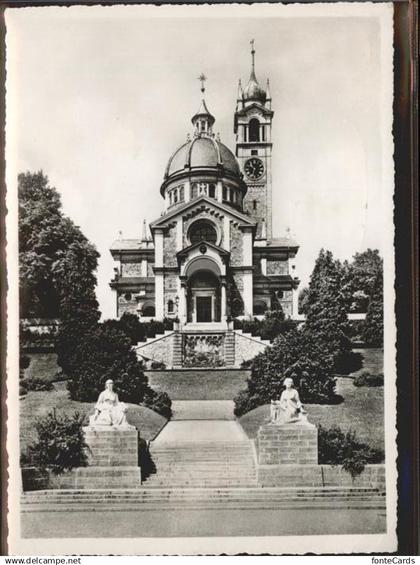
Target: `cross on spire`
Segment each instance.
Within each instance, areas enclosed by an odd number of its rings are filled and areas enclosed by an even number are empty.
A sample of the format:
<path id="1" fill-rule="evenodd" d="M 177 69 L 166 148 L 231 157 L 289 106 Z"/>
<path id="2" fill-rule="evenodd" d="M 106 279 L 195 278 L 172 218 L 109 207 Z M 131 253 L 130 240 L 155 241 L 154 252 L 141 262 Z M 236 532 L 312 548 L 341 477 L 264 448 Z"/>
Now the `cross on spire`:
<path id="1" fill-rule="evenodd" d="M 205 82 L 207 79 L 207 78 L 204 73 L 201 73 L 199 77 L 198 78 L 201 82 L 201 91 L 204 95 L 205 89 Z"/>
<path id="2" fill-rule="evenodd" d="M 253 38 L 250 42 L 251 46 L 252 63 L 252 67 L 254 70 L 255 62 L 255 49 L 254 45 L 255 41 Z"/>

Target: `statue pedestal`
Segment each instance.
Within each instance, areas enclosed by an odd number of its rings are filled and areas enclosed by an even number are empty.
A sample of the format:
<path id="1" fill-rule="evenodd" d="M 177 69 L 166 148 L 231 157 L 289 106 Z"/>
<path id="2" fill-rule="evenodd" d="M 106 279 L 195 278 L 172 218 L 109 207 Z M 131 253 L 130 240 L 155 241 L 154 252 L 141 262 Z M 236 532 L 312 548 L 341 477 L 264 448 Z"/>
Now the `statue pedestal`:
<path id="1" fill-rule="evenodd" d="M 76 488 L 90 488 L 94 489 L 117 488 L 135 488 L 141 484 L 140 468 L 138 464 L 138 430 L 128 428 L 116 428 L 103 426 L 96 428 L 88 426 L 83 429 L 87 446 L 88 467 L 79 467 L 76 471 Z"/>
<path id="2" fill-rule="evenodd" d="M 258 455 L 260 465 L 313 465 L 318 463 L 318 434 L 316 426 L 305 422 L 303 423 L 277 424 L 267 424 L 260 427 L 258 431 Z"/>

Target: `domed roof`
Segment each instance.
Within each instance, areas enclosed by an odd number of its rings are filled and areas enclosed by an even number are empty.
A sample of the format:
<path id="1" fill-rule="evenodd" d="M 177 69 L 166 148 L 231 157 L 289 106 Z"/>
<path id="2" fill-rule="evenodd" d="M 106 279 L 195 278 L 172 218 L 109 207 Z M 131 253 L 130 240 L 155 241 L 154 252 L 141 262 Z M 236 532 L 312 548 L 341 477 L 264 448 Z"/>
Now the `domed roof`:
<path id="1" fill-rule="evenodd" d="M 185 167 L 196 168 L 216 168 L 221 166 L 227 171 L 237 176 L 241 175 L 239 165 L 233 153 L 224 144 L 212 137 L 208 136 L 197 136 L 193 140 L 188 141 L 176 150 L 169 160 L 165 173 L 166 178 L 178 172 L 183 171 Z"/>

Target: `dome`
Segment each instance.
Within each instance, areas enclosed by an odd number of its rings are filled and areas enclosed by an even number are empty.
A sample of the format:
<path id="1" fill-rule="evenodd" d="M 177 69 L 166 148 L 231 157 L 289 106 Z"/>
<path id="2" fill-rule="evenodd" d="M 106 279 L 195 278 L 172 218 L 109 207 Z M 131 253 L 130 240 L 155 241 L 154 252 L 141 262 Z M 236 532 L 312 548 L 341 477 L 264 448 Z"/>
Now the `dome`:
<path id="1" fill-rule="evenodd" d="M 185 167 L 196 168 L 216 168 L 221 166 L 227 171 L 237 176 L 240 176 L 240 170 L 239 165 L 233 153 L 222 143 L 212 137 L 206 136 L 199 136 L 181 146 L 171 157 L 166 168 L 165 176 L 166 178 L 178 172 L 184 171 Z"/>
<path id="2" fill-rule="evenodd" d="M 252 100 L 256 100 L 265 103 L 267 97 L 266 92 L 260 85 L 256 77 L 253 68 L 251 74 L 251 75 L 248 83 L 243 93 L 244 100 L 248 101 Z"/>

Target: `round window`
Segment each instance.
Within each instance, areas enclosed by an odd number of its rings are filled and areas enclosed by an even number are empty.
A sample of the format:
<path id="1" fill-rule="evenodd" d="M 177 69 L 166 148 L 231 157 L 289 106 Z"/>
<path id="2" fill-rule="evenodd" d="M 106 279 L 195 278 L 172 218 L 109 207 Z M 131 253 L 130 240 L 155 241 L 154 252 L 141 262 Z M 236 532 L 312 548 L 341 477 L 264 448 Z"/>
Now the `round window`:
<path id="1" fill-rule="evenodd" d="M 130 292 L 126 292 L 128 293 L 125 293 L 124 297 L 126 301 L 131 301 L 132 297 L 132 294 Z"/>
<path id="2" fill-rule="evenodd" d="M 191 227 L 189 231 L 189 237 L 191 244 L 198 243 L 204 241 L 210 243 L 217 244 L 217 232 L 214 226 L 211 222 L 205 220 L 201 220 L 194 223 Z"/>

